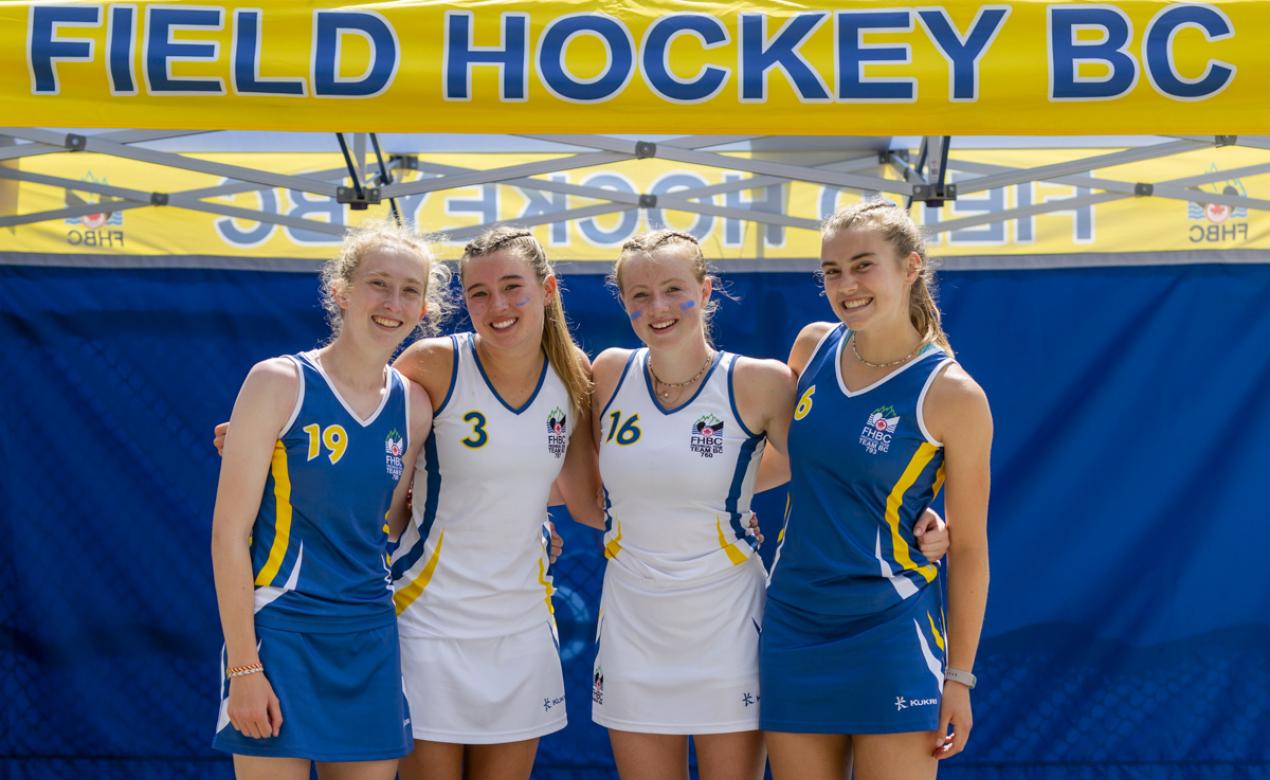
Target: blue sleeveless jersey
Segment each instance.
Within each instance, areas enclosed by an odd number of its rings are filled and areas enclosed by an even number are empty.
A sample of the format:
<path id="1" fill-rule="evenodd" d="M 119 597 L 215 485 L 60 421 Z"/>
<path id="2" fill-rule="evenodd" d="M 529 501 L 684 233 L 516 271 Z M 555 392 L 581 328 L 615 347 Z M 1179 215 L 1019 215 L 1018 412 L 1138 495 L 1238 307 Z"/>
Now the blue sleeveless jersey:
<path id="1" fill-rule="evenodd" d="M 943 448 L 926 430 L 920 415 L 924 397 L 939 369 L 951 359 L 934 346 L 876 383 L 851 393 L 840 375 L 841 351 L 850 331 L 840 324 L 823 338 L 798 382 L 798 401 L 789 436 L 791 481 L 785 525 L 770 579 L 768 599 L 807 613 L 845 618 L 879 614 L 936 584 L 939 567 L 920 554 L 912 526 L 938 494 L 943 481 Z"/>
<path id="2" fill-rule="evenodd" d="M 393 623 L 395 617 L 386 555 L 387 531 L 385 517 L 402 470 L 409 432 L 407 382 L 395 369 L 387 368 L 388 389 L 379 408 L 365 422 L 357 417 L 309 354 L 291 356 L 300 368 L 301 386 L 293 415 L 276 444 L 259 511 L 252 531 L 251 548 L 257 625 L 310 632 L 358 631 Z"/>

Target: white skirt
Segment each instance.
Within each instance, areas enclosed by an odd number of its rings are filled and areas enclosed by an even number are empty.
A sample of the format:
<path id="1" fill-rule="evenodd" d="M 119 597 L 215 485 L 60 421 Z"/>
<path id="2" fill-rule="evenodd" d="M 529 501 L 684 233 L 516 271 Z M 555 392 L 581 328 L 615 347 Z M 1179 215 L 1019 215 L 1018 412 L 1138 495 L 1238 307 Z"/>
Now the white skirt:
<path id="1" fill-rule="evenodd" d="M 693 735 L 751 731 L 759 728 L 758 644 L 765 594 L 765 572 L 757 555 L 742 564 L 702 580 L 686 583 L 660 582 L 637 578 L 610 563 L 606 569 L 597 635 L 598 651 L 593 673 L 593 721 L 608 728 L 632 732 Z"/>
<path id="2" fill-rule="evenodd" d="M 459 744 L 496 744 L 532 739 L 563 729 L 567 724 L 563 679 L 555 630 L 549 623 L 520 633 L 495 638 L 457 639 L 400 636 L 403 685 L 410 708 L 414 739 Z"/>

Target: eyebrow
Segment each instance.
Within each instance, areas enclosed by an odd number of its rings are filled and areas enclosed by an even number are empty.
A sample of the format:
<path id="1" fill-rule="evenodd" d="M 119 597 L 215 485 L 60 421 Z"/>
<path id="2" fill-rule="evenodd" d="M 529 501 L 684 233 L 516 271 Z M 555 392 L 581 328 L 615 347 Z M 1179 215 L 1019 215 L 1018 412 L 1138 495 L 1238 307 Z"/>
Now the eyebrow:
<path id="1" fill-rule="evenodd" d="M 860 260 L 872 257 L 876 257 L 876 253 L 871 251 L 866 251 L 857 254 L 846 260 L 846 263 L 851 263 Z M 841 261 L 834 259 L 822 261 L 821 266 L 822 267 L 839 264 Z"/>
<path id="2" fill-rule="evenodd" d="M 513 280 L 523 281 L 527 278 L 523 275 L 517 274 L 507 274 L 500 277 L 497 281 L 501 282 Z M 477 282 L 468 286 L 469 289 L 486 286 L 485 282 Z"/>
<path id="3" fill-rule="evenodd" d="M 384 271 L 371 271 L 366 274 L 370 277 L 393 278 L 391 273 Z M 415 277 L 404 277 L 407 282 L 418 284 L 424 284 L 423 279 Z"/>
<path id="4" fill-rule="evenodd" d="M 690 284 L 686 278 L 673 277 L 669 279 L 663 280 L 656 284 L 639 283 L 633 284 L 628 287 L 629 290 L 646 289 L 656 286 L 676 285 L 685 286 Z"/>

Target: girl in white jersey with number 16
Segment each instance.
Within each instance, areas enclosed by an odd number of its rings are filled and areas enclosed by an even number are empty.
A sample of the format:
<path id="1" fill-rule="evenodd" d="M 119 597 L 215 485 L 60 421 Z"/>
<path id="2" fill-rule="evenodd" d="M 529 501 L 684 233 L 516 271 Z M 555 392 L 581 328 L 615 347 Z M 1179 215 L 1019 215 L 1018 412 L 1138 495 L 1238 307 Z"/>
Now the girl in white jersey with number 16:
<path id="1" fill-rule="evenodd" d="M 618 771 L 624 780 L 687 778 L 688 735 L 694 737 L 701 778 L 761 778 L 765 756 L 759 727 L 758 642 L 764 599 L 765 573 L 747 527 L 752 517 L 750 503 L 764 446 L 769 442 L 782 451 L 794 404 L 795 378 L 780 361 L 751 359 L 713 349 L 706 335 L 713 284 L 697 241 L 687 233 L 664 230 L 637 236 L 625 244 L 612 275 L 633 328 L 647 348 L 606 350 L 594 361 L 595 421 L 606 516 L 605 554 L 608 559 L 597 632 L 598 652 L 593 674 L 593 720 L 609 729 Z M 947 536 L 931 533 L 935 556 L 941 555 Z"/>

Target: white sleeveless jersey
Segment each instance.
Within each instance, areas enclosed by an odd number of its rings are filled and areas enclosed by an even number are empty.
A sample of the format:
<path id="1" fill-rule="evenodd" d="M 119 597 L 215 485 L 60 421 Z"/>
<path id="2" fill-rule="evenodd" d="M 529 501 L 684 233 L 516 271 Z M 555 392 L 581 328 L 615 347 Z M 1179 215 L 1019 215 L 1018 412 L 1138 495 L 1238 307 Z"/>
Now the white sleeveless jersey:
<path id="1" fill-rule="evenodd" d="M 601 414 L 600 468 L 605 490 L 606 518 L 605 553 L 611 564 L 639 577 L 691 581 L 745 563 L 753 553 L 754 537 L 747 534 L 753 487 L 766 438 L 747 430 L 737 414 L 732 384 L 737 356 L 720 352 L 694 396 L 682 405 L 668 410 L 655 398 L 647 368 L 647 349 L 632 351 L 614 395 Z"/>
<path id="2" fill-rule="evenodd" d="M 402 635 L 454 638 L 483 638 L 513 634 L 553 620 L 551 600 L 552 587 L 543 532 L 551 486 L 560 470 L 575 423 L 565 385 L 544 358 L 542 374 L 534 394 L 519 410 L 508 405 L 489 383 L 476 352 L 474 333 L 453 335 L 454 362 L 450 387 L 434 417 L 433 427 L 418 460 L 413 483 L 413 516 L 392 559 L 399 629 Z"/>

